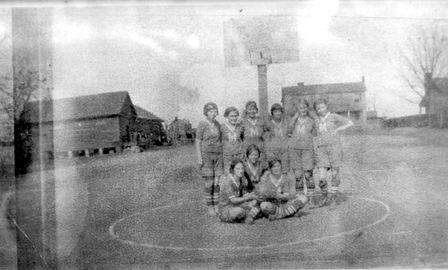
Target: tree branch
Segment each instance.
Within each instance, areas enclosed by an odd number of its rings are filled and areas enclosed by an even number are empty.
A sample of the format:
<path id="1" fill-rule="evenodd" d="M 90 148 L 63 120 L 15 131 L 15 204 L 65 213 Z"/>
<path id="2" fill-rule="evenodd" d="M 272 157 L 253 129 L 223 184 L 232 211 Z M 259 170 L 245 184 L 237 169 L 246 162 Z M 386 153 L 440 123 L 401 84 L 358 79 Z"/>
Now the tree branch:
<path id="1" fill-rule="evenodd" d="M 436 78 L 439 74 L 443 74 L 445 78 L 447 74 L 447 65 L 448 38 L 438 25 L 433 25 L 424 28 L 422 24 L 414 36 L 408 37 L 406 49 L 400 50 L 399 57 L 403 63 L 402 70 L 402 79 L 406 87 L 411 93 L 416 95 L 421 99 L 426 95 L 427 91 L 432 91 L 432 88 L 427 85 L 429 79 Z M 404 99 L 413 103 L 420 103 L 406 96 L 400 95 Z"/>

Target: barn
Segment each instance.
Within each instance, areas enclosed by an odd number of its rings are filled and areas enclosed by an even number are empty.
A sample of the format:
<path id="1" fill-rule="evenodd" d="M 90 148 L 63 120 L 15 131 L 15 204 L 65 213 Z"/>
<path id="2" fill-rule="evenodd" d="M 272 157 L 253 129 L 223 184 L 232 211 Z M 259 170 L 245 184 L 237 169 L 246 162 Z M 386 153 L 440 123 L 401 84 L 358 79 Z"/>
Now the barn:
<path id="1" fill-rule="evenodd" d="M 133 130 L 133 141 L 138 145 L 143 148 L 147 149 L 151 145 L 157 145 L 161 144 L 166 136 L 163 125 L 164 120 L 158 117 L 152 113 L 136 105 L 134 105 L 135 110 L 137 114 L 137 118 L 134 125 Z"/>
<path id="2" fill-rule="evenodd" d="M 304 83 L 300 83 L 296 86 L 282 87 L 282 101 L 286 114 L 290 115 L 296 113 L 297 101 L 300 99 L 305 99 L 309 102 L 311 107 L 315 100 L 322 98 L 326 99 L 329 103 L 329 110 L 351 119 L 357 123 L 366 123 L 366 90 L 364 76 L 360 82 L 326 84 L 306 85 Z"/>
<path id="3" fill-rule="evenodd" d="M 130 97 L 127 91 L 105 93 L 68 98 L 56 99 L 51 102 L 47 101 L 37 101 L 28 103 L 24 108 L 26 117 L 30 123 L 31 135 L 34 142 L 39 142 L 39 144 L 34 143 L 35 146 L 40 144 L 40 148 L 34 147 L 34 151 L 39 151 L 50 154 L 59 153 L 66 153 L 70 156 L 82 153 L 87 156 L 93 153 L 97 152 L 101 154 L 105 151 L 122 151 L 124 145 L 131 142 L 131 133 L 137 118 L 137 114 Z M 41 115 L 39 117 L 39 105 L 43 106 Z"/>

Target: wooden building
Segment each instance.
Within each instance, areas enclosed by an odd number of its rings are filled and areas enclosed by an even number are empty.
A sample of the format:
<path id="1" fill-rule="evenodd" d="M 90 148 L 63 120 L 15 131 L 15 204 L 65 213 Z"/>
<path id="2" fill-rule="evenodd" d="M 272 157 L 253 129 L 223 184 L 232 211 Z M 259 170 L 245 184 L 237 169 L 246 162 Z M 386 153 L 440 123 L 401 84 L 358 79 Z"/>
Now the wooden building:
<path id="1" fill-rule="evenodd" d="M 425 107 L 426 113 L 429 117 L 430 125 L 433 123 L 438 122 L 439 127 L 443 127 L 448 120 L 448 78 L 431 78 L 427 75 L 425 81 L 425 95 L 420 103 L 420 108 Z M 431 120 L 431 115 L 434 116 Z"/>
<path id="2" fill-rule="evenodd" d="M 355 122 L 362 123 L 366 123 L 366 88 L 364 78 L 363 76 L 361 82 L 339 83 L 329 84 L 307 85 L 300 83 L 296 86 L 282 87 L 282 101 L 286 115 L 293 115 L 296 111 L 298 99 L 305 99 L 309 102 L 311 111 L 315 100 L 322 98 L 326 99 L 329 103 L 329 110 L 351 119 Z"/>
<path id="3" fill-rule="evenodd" d="M 167 125 L 167 130 L 168 136 L 170 139 L 174 144 L 181 143 L 185 143 L 189 141 L 194 141 L 195 139 L 195 133 L 196 135 L 195 129 L 193 129 L 191 124 L 189 120 L 185 119 L 178 119 L 176 116 L 175 118 L 172 122 Z"/>
<path id="4" fill-rule="evenodd" d="M 134 106 L 137 114 L 137 118 L 135 124 L 133 128 L 133 141 L 135 141 L 137 145 L 146 149 L 151 145 L 158 145 L 163 143 L 163 139 L 166 135 L 162 124 L 164 120 L 138 106 Z"/>
<path id="5" fill-rule="evenodd" d="M 75 153 L 83 152 L 87 156 L 97 151 L 102 154 L 104 150 L 122 151 L 124 145 L 131 142 L 131 133 L 134 125 L 137 118 L 137 114 L 127 91 L 107 93 L 52 100 L 54 102 L 34 102 L 28 103 L 25 107 L 25 111 L 27 118 L 31 124 L 31 131 L 34 142 L 38 142 L 39 131 L 40 129 L 40 143 L 34 143 L 34 151 L 61 153 L 66 152 L 70 157 Z M 42 107 L 42 115 L 37 114 L 40 103 Z"/>

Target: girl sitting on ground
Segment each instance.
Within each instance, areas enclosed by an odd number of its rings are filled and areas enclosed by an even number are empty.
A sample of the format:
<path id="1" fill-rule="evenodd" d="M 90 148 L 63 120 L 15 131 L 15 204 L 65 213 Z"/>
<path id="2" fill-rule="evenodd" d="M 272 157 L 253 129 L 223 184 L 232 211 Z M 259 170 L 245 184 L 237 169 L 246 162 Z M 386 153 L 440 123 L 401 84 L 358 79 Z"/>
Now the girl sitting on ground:
<path id="1" fill-rule="evenodd" d="M 224 222 L 236 222 L 243 221 L 247 224 L 253 224 L 255 218 L 260 211 L 258 205 L 257 198 L 253 192 L 249 192 L 249 182 L 244 176 L 244 172 L 245 170 L 243 161 L 240 159 L 235 159 L 230 163 L 229 174 L 221 176 L 220 183 L 219 205 L 218 215 L 219 219 Z"/>
<path id="2" fill-rule="evenodd" d="M 307 197 L 305 195 L 296 193 L 290 193 L 292 183 L 285 174 L 282 174 L 282 162 L 278 159 L 273 159 L 268 162 L 269 166 L 269 171 L 265 174 L 263 176 L 259 184 L 256 186 L 255 193 L 261 202 L 260 207 L 263 214 L 268 217 L 270 221 L 280 219 L 294 215 L 305 206 L 308 201 Z"/>

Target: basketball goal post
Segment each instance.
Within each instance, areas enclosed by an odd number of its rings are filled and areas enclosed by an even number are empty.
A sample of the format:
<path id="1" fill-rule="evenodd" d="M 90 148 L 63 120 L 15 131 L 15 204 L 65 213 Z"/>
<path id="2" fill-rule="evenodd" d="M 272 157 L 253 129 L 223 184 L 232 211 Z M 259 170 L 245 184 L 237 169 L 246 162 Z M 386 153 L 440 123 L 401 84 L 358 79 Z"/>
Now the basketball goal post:
<path id="1" fill-rule="evenodd" d="M 260 113 L 261 118 L 265 120 L 268 118 L 269 112 L 267 68 L 269 64 L 278 64 L 295 62 L 299 62 L 297 19 L 293 16 L 256 16 L 250 17 L 235 18 L 224 22 L 224 54 L 226 67 L 238 67 L 248 65 L 256 65 L 258 74 L 258 94 Z"/>
<path id="2" fill-rule="evenodd" d="M 257 49 L 250 51 L 250 59 L 251 65 L 256 65 L 258 73 L 258 82 L 259 104 L 260 109 L 261 107 L 260 115 L 263 120 L 268 119 L 268 106 L 269 108 L 268 99 L 268 91 L 267 70 L 267 66 L 273 62 L 271 57 L 269 48 L 263 48 L 261 49 Z"/>

